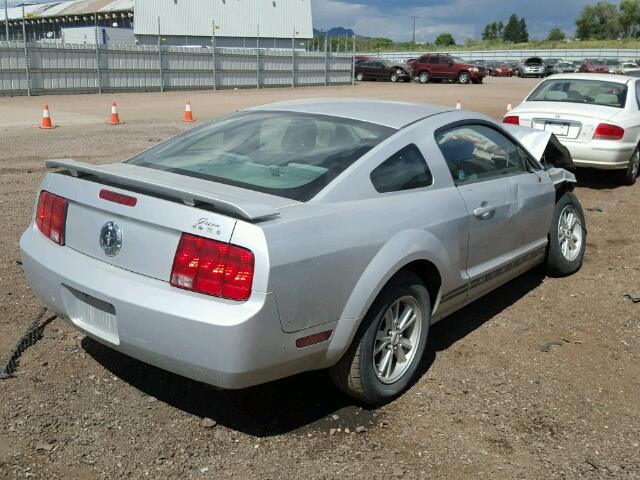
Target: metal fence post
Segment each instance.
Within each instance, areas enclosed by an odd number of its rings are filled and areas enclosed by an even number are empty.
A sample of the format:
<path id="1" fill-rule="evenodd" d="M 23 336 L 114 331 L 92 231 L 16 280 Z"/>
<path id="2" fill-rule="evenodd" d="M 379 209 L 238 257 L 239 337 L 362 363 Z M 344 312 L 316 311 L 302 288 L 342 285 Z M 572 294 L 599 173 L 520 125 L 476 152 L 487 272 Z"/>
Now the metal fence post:
<path id="1" fill-rule="evenodd" d="M 295 39 L 296 31 L 294 26 L 292 39 L 291 64 L 291 88 L 295 87 Z"/>
<path id="2" fill-rule="evenodd" d="M 355 44 L 355 36 L 354 34 L 353 43 L 352 55 L 351 76 L 351 82 L 352 86 L 355 85 L 355 55 L 356 51 Z"/>
<path id="3" fill-rule="evenodd" d="M 159 64 L 160 86 L 160 92 L 163 93 L 164 91 L 164 82 L 163 61 L 161 41 L 161 28 L 160 17 L 157 18 L 158 28 L 158 37 L 157 44 Z"/>
<path id="4" fill-rule="evenodd" d="M 328 83 L 328 67 L 327 46 L 327 34 L 325 31 L 324 44 L 324 85 L 326 86 Z"/>
<path id="5" fill-rule="evenodd" d="M 22 9 L 22 27 L 23 45 L 25 60 L 25 71 L 27 87 L 27 95 L 31 97 L 32 89 L 30 68 L 30 63 L 29 50 L 26 35 L 25 7 L 23 4 Z"/>
<path id="6" fill-rule="evenodd" d="M 258 23 L 257 27 L 256 48 L 256 88 L 259 89 L 260 87 L 260 43 L 259 45 L 260 37 L 260 28 Z"/>
<path id="7" fill-rule="evenodd" d="M 98 93 L 102 93 L 103 86 L 101 69 L 100 54 L 99 36 L 98 27 L 97 14 L 94 14 L 95 32 L 95 54 L 97 82 Z"/>
<path id="8" fill-rule="evenodd" d="M 215 24 L 215 20 L 213 20 L 212 23 L 212 52 L 213 74 L 213 90 L 215 91 L 217 88 L 217 75 L 216 54 L 215 31 L 216 26 Z"/>

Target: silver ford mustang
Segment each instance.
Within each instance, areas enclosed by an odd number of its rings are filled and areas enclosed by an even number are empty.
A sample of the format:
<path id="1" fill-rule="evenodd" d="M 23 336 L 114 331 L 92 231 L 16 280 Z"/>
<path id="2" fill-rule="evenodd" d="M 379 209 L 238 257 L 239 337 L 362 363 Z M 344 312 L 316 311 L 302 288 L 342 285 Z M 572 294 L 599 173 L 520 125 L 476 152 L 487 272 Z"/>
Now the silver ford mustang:
<path id="1" fill-rule="evenodd" d="M 47 305 L 92 338 L 137 359 L 222 388 L 242 388 L 305 371 L 327 368 L 340 389 L 372 405 L 387 402 L 408 387 L 424 353 L 430 325 L 542 262 L 551 275 L 568 275 L 580 269 L 586 241 L 585 221 L 580 204 L 572 192 L 576 177 L 562 167 L 571 167 L 570 156 L 551 134 L 497 123 L 481 114 L 426 105 L 342 99 L 279 103 L 241 111 L 194 128 L 119 164 L 94 165 L 67 160 L 48 160 L 51 171 L 42 181 L 33 222 L 19 242 L 28 283 Z"/>

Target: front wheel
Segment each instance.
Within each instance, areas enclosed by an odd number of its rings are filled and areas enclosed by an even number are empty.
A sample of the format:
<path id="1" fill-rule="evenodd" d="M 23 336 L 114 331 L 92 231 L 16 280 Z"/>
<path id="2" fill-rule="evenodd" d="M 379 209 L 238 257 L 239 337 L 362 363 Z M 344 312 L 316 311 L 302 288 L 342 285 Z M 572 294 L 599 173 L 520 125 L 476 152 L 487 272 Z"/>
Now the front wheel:
<path id="1" fill-rule="evenodd" d="M 640 146 L 638 146 L 634 152 L 629 162 L 627 169 L 623 171 L 620 175 L 620 184 L 630 186 L 635 184 L 640 168 Z"/>
<path id="2" fill-rule="evenodd" d="M 471 79 L 471 78 L 468 72 L 461 72 L 458 77 L 458 82 L 461 84 L 466 84 L 470 83 Z"/>
<path id="3" fill-rule="evenodd" d="M 392 73 L 390 76 L 390 81 L 395 83 L 396 82 L 397 82 L 399 78 L 397 73 Z"/>
<path id="4" fill-rule="evenodd" d="M 336 386 L 345 393 L 371 405 L 379 405 L 384 404 L 403 392 L 412 382 L 426 348 L 430 319 L 430 301 L 428 292 L 421 280 L 414 274 L 409 272 L 399 272 L 383 289 L 367 313 L 351 346 L 344 356 L 329 372 Z"/>
<path id="5" fill-rule="evenodd" d="M 571 192 L 565 192 L 556 203 L 549 235 L 549 242 L 546 261 L 547 271 L 551 276 L 568 276 L 578 271 L 582 264 L 586 243 L 586 225 L 583 211 L 577 198 Z"/>
<path id="6" fill-rule="evenodd" d="M 424 71 L 420 73 L 418 78 L 420 83 L 425 84 L 429 82 L 430 80 L 430 75 L 428 72 Z"/>

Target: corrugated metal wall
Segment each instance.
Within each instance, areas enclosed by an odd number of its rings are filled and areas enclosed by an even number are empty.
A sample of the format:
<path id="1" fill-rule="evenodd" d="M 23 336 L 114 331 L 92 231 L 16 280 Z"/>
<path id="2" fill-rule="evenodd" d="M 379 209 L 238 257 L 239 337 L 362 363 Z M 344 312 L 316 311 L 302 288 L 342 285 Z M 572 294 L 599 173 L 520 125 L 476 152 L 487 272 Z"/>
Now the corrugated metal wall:
<path id="1" fill-rule="evenodd" d="M 347 54 L 331 54 L 275 49 L 239 49 L 215 48 L 215 56 L 212 48 L 161 47 L 127 46 L 101 46 L 78 44 L 61 44 L 33 43 L 25 45 L 18 42 L 0 42 L 0 95 L 12 95 L 60 93 L 77 93 L 111 91 L 149 91 L 187 89 L 248 88 L 300 85 L 344 84 L 352 81 L 352 56 Z"/>
<path id="2" fill-rule="evenodd" d="M 158 19 L 160 20 L 160 35 L 175 36 L 210 36 L 212 31 L 212 21 L 216 23 L 216 35 L 223 37 L 256 37 L 259 24 L 259 36 L 270 38 L 288 38 L 292 36 L 295 28 L 297 38 L 313 38 L 311 7 L 310 0 L 191 0 L 187 1 L 161 0 L 135 0 L 135 35 L 158 35 Z"/>

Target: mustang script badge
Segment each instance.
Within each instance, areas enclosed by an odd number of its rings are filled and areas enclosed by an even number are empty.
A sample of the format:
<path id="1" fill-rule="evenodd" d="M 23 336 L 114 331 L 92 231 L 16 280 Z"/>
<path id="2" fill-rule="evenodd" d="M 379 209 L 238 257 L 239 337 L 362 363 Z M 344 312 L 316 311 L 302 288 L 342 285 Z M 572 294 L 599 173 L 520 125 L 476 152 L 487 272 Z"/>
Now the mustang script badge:
<path id="1" fill-rule="evenodd" d="M 119 252 L 122 246 L 122 228 L 116 223 L 112 221 L 108 221 L 101 229 L 99 239 L 99 243 L 105 254 L 111 257 L 116 256 Z"/>

